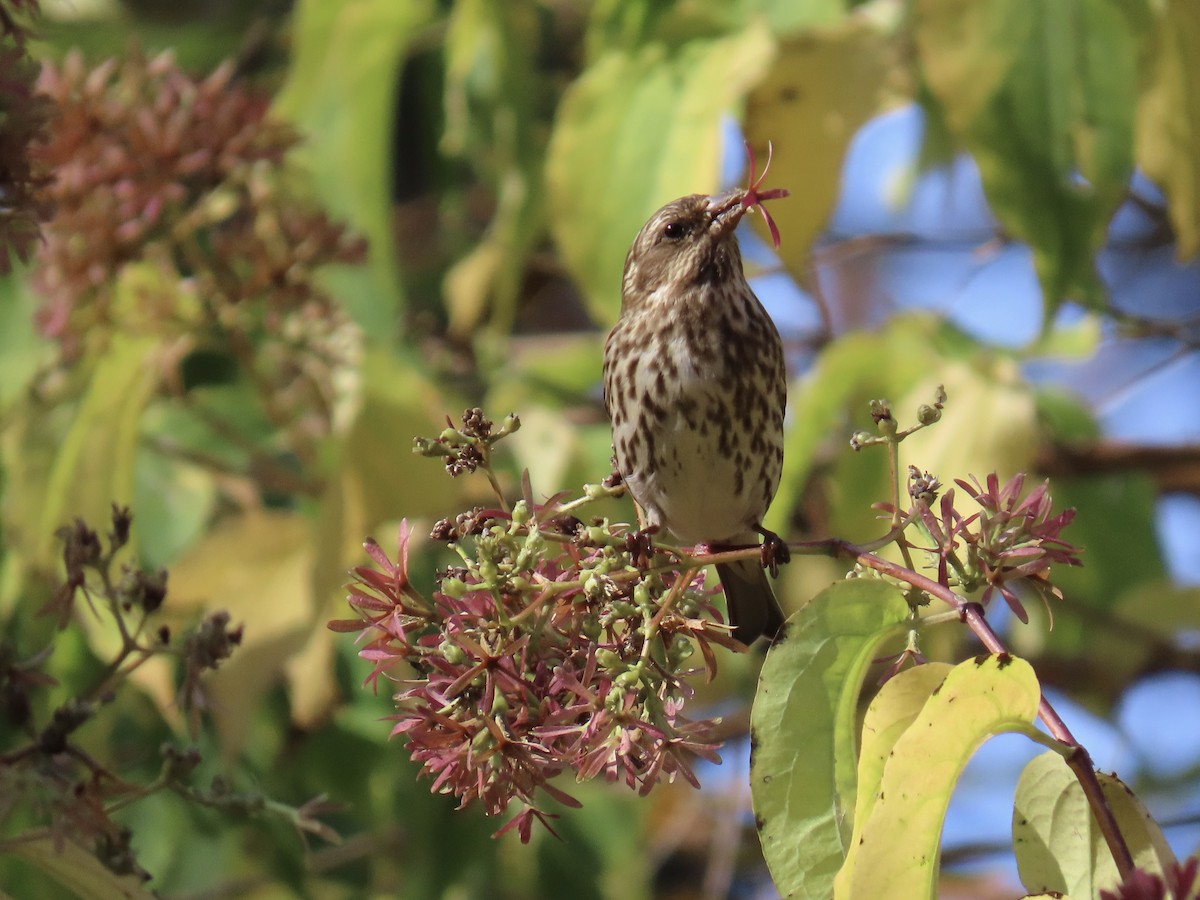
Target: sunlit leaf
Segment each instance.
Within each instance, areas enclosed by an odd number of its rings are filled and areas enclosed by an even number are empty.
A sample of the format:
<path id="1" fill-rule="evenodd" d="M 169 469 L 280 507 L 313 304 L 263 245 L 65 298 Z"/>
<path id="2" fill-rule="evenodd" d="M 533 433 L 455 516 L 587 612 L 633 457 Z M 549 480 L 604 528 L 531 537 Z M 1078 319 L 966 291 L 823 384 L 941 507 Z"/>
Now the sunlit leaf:
<path id="1" fill-rule="evenodd" d="M 1141 98 L 1138 109 L 1136 150 L 1138 163 L 1163 190 L 1167 198 L 1167 210 L 1174 230 L 1180 258 L 1190 258 L 1200 252 L 1200 81 L 1196 73 L 1196 60 L 1200 58 L 1200 18 L 1191 0 L 1167 0 L 1153 43 L 1152 79 Z"/>
<path id="2" fill-rule="evenodd" d="M 813 239 L 821 232 L 841 190 L 840 174 L 846 148 L 859 127 L 880 110 L 885 79 L 894 60 L 890 36 L 874 20 L 856 16 L 831 27 L 807 31 L 783 42 L 770 72 L 750 94 L 746 106 L 744 130 L 759 159 L 765 159 L 768 140 L 773 145 L 774 155 L 767 187 L 787 187 L 791 196 L 772 204 L 771 211 L 783 240 L 778 252 L 789 272 L 803 282 L 810 276 L 809 251 Z M 761 227 L 761 216 L 751 218 Z"/>
<path id="3" fill-rule="evenodd" d="M 437 460 L 414 456 L 411 443 L 416 436 L 438 434 L 445 426 L 446 416 L 460 417 L 464 404 L 436 386 L 411 359 L 380 349 L 368 349 L 361 363 L 362 387 L 356 410 L 329 463 L 328 489 L 316 518 L 318 555 L 317 571 L 324 580 L 317 589 L 323 595 L 338 588 L 348 565 L 360 557 L 362 542 L 383 522 L 451 515 L 459 511 L 457 503 L 468 483 L 468 478 L 452 479 Z M 374 535 L 385 544 L 392 535 Z"/>
<path id="4" fill-rule="evenodd" d="M 1028 762 L 1017 784 L 1013 818 L 1013 840 L 1021 880 L 1029 891 L 1062 891 L 1081 897 L 1098 897 L 1100 890 L 1113 890 L 1122 880 L 1077 779 L 1060 755 L 1049 751 Z M 1131 852 L 1136 867 L 1157 875 L 1176 860 L 1161 831 L 1137 797 L 1116 776 L 1097 773 L 1103 792 Z"/>
<path id="5" fill-rule="evenodd" d="M 970 126 L 1010 74 L 1021 47 L 1028 38 L 1032 22 L 1021 2 L 992 2 L 988 0 L 919 0 L 914 5 L 914 35 L 922 71 L 929 88 L 938 99 L 946 124 L 959 133 Z"/>
<path id="6" fill-rule="evenodd" d="M 276 109 L 297 124 L 307 139 L 301 151 L 312 171 L 322 202 L 334 215 L 347 220 L 370 241 L 369 266 L 327 273 L 333 288 L 359 324 L 374 334 L 391 334 L 401 297 L 391 218 L 392 148 L 395 137 L 392 126 L 401 62 L 415 32 L 429 21 L 432 4 L 426 0 L 350 0 L 336 4 L 320 0 L 301 0 L 293 15 L 293 52 L 288 81 L 276 101 Z"/>
<path id="7" fill-rule="evenodd" d="M 853 819 L 854 827 L 845 862 L 835 882 L 844 891 L 857 864 L 857 850 L 864 826 L 869 820 L 877 800 L 885 766 L 897 741 L 915 720 L 936 689 L 942 684 L 954 667 L 948 664 L 934 662 L 903 671 L 885 683 L 868 708 L 863 722 L 858 772 L 858 787 Z"/>
<path id="8" fill-rule="evenodd" d="M 313 592 L 313 526 L 306 517 L 293 513 L 260 511 L 241 515 L 219 524 L 170 570 L 171 614 L 187 619 L 202 611 L 228 610 L 232 627 L 243 627 L 243 643 L 205 682 L 211 693 L 211 710 L 222 736 L 222 751 L 228 758 L 242 750 L 266 692 L 281 682 L 284 667 L 315 626 L 317 609 Z"/>
<path id="9" fill-rule="evenodd" d="M 805 0 L 801 2 L 794 0 L 741 0 L 741 5 L 746 11 L 765 14 L 775 34 L 785 34 L 803 29 L 810 29 L 837 24 L 844 14 L 848 4 L 843 0 Z M 727 4 L 722 0 L 717 0 L 717 7 L 735 4 Z"/>
<path id="10" fill-rule="evenodd" d="M 606 417 L 581 410 L 564 415 L 563 409 L 598 401 L 602 338 L 597 334 L 524 337 L 507 343 L 504 363 L 493 372 L 484 406 L 498 415 L 513 411 L 521 413 L 522 428 L 505 442 L 506 452 L 512 454 L 516 470 L 530 469 L 536 493 L 547 494 L 601 479 L 611 468 L 611 431 Z M 598 507 L 593 514 L 605 514 Z"/>
<path id="11" fill-rule="evenodd" d="M 1105 241 L 1108 219 L 1124 195 L 1133 164 L 1133 127 L 1138 59 L 1147 19 L 1145 4 L 1134 0 L 1121 4 L 1100 0 L 1043 3 L 1038 0 L 983 0 L 969 7 L 973 21 L 990 21 L 997 41 L 983 67 L 987 101 L 980 109 L 981 93 L 970 88 L 964 105 L 945 71 L 945 56 L 934 53 L 929 59 L 936 66 L 930 81 L 943 107 L 950 106 L 944 121 L 960 125 L 955 137 L 964 142 L 977 161 L 991 208 L 1011 235 L 1030 244 L 1050 315 L 1067 297 L 1099 307 L 1104 297 L 1093 264 L 1093 254 Z M 966 23 L 967 4 L 930 2 L 925 7 L 924 33 L 952 34 Z M 994 76 L 1004 69 L 1008 75 L 997 85 Z"/>
<path id="12" fill-rule="evenodd" d="M 771 648 L 763 665 L 752 715 L 751 794 L 763 851 L 777 888 L 783 896 L 828 898 L 834 877 L 845 857 L 855 799 L 856 711 L 863 676 L 881 641 L 895 632 L 910 614 L 906 603 L 897 588 L 880 581 L 860 579 L 838 582 L 814 598 L 790 619 L 784 639 Z"/>
<path id="13" fill-rule="evenodd" d="M 1005 478 L 1031 467 L 1038 435 L 1034 399 L 1014 360 L 1003 355 L 979 355 L 976 344 L 933 317 L 924 315 L 895 318 L 879 333 L 848 333 L 828 346 L 812 371 L 791 388 L 791 414 L 786 428 L 783 476 L 766 525 L 784 531 L 815 467 L 822 465 L 821 487 L 829 498 L 832 516 L 827 526 L 831 532 L 857 541 L 875 538 L 886 528 L 871 505 L 890 496 L 889 470 L 883 448 L 850 449 L 850 437 L 859 430 L 875 433 L 867 402 L 874 398 L 887 398 L 902 428 L 915 423 L 919 405 L 931 403 L 938 383 L 944 383 L 949 399 L 941 422 L 906 439 L 900 446 L 902 473 L 910 463 L 947 481 L 971 473 L 1001 472 Z"/>
<path id="14" fill-rule="evenodd" d="M 614 322 L 619 308 L 623 259 L 642 224 L 660 205 L 685 194 L 714 191 L 719 185 L 720 117 L 734 108 L 769 67 L 775 49 L 770 35 L 761 23 L 728 38 L 694 40 L 674 51 L 656 43 L 631 53 L 610 51 L 588 68 L 563 96 L 549 148 L 546 175 L 552 230 L 566 266 L 581 287 L 593 316 L 603 324 Z"/>
<path id="15" fill-rule="evenodd" d="M 951 793 L 970 757 L 987 738 L 1008 731 L 1029 731 L 1037 712 L 1041 690 L 1030 666 L 1023 659 L 990 656 L 958 664 L 895 743 L 885 764 L 875 803 L 866 822 L 855 822 L 858 838 L 853 867 L 838 879 L 838 898 L 934 897 L 939 866 L 941 831 Z"/>

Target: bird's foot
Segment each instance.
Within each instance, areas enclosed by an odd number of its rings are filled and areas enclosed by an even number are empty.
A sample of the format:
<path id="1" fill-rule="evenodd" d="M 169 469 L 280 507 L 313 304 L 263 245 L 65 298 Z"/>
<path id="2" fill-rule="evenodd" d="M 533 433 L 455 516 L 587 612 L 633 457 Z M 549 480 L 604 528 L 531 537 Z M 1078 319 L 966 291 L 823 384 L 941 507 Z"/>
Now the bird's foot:
<path id="1" fill-rule="evenodd" d="M 648 568 L 653 553 L 652 538 L 660 528 L 654 524 L 630 533 L 626 537 L 626 550 L 631 555 L 633 563 L 639 569 Z"/>
<path id="2" fill-rule="evenodd" d="M 785 542 L 774 532 L 764 528 L 760 525 L 755 527 L 755 531 L 763 537 L 763 542 L 761 546 L 761 559 L 763 568 L 769 570 L 773 578 L 777 577 L 779 565 L 789 563 L 791 556 L 790 550 Z"/>

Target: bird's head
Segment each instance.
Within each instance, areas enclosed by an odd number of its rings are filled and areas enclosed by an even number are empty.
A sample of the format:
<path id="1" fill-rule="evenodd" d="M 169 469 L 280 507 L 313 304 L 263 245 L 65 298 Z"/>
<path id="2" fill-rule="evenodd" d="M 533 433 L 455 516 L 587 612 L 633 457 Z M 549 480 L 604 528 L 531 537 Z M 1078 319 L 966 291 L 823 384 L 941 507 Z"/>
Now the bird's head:
<path id="1" fill-rule="evenodd" d="M 744 279 L 740 253 L 734 233 L 737 224 L 748 210 L 758 207 L 766 220 L 774 246 L 779 247 L 779 231 L 763 204 L 768 200 L 786 197 L 789 191 L 782 188 L 759 190 L 770 166 L 772 148 L 768 141 L 768 158 L 762 172 L 756 176 L 755 154 L 750 144 L 746 144 L 749 167 L 748 186 L 716 195 L 693 194 L 675 200 L 660 208 L 645 224 L 635 239 L 626 258 L 622 290 L 622 313 L 660 301 L 670 302 L 689 293 L 693 288 L 725 283 L 727 279 Z"/>
<path id="2" fill-rule="evenodd" d="M 671 201 L 654 213 L 642 228 L 632 244 L 626 259 L 623 283 L 624 304 L 628 305 L 633 298 L 648 298 L 665 287 L 686 288 L 742 276 L 740 251 L 734 234 L 737 223 L 752 205 L 744 202 L 750 194 L 744 188 L 717 195 L 694 194 Z"/>

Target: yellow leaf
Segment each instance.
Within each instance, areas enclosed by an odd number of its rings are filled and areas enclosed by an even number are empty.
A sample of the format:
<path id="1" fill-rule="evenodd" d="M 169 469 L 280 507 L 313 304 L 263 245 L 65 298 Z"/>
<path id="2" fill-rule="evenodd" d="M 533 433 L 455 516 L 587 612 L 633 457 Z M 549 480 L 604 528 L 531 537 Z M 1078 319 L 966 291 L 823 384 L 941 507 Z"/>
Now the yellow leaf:
<path id="1" fill-rule="evenodd" d="M 243 642 L 208 680 L 214 718 L 223 737 L 222 749 L 228 758 L 240 752 L 264 694 L 281 680 L 285 665 L 304 643 L 316 621 L 318 609 L 313 591 L 313 534 L 311 521 L 297 513 L 253 511 L 220 524 L 171 569 L 169 606 L 173 613 L 228 610 L 232 627 L 243 627 Z"/>
<path id="2" fill-rule="evenodd" d="M 863 17 L 852 17 L 833 28 L 815 29 L 783 42 L 773 67 L 747 99 L 744 131 L 760 162 L 765 160 L 768 140 L 773 144 L 774 156 L 767 187 L 786 187 L 792 195 L 771 205 L 771 214 L 783 235 L 779 254 L 790 273 L 803 282 L 809 278 L 809 246 L 824 227 L 838 195 L 843 158 L 851 138 L 863 123 L 880 111 L 882 88 L 893 63 L 889 39 L 878 23 Z"/>
<path id="3" fill-rule="evenodd" d="M 1165 13 L 1160 17 L 1152 68 L 1152 80 L 1139 100 L 1135 151 L 1138 164 L 1164 191 L 1168 201 L 1167 208 L 1176 237 L 1178 257 L 1188 260 L 1200 252 L 1200 83 L 1196 63 L 1200 56 L 1200 20 L 1193 0 L 1168 0 Z"/>
<path id="4" fill-rule="evenodd" d="M 991 656 L 958 664 L 897 739 L 885 763 L 874 803 L 864 821 L 855 820 L 855 851 L 835 880 L 835 898 L 933 897 L 937 881 L 942 826 L 952 790 L 970 757 L 986 739 L 1001 732 L 1029 730 L 1037 713 L 1041 690 L 1028 662 L 1012 657 Z"/>

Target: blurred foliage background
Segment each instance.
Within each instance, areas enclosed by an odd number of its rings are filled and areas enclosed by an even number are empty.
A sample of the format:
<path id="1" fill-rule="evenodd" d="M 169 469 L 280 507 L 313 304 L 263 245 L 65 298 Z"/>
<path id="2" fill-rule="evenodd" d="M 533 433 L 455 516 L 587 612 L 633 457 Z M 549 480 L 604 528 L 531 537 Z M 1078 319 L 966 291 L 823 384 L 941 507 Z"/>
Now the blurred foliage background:
<path id="1" fill-rule="evenodd" d="M 4 64 L 18 72 L 24 48 L 42 66 L 39 102 L 9 83 L 3 90 L 7 201 L 41 217 L 41 239 L 10 215 L 4 236 L 21 260 L 0 284 L 0 613 L 7 657 L 55 645 L 45 669 L 57 679 L 31 714 L 45 716 L 112 655 L 112 634 L 86 608 L 58 639 L 42 609 L 61 579 L 56 528 L 79 516 L 100 528 L 115 500 L 135 514 L 131 561 L 170 573 L 163 618 L 175 627 L 222 608 L 244 627 L 242 646 L 208 681 L 201 769 L 297 806 L 324 793 L 341 844 L 303 838 L 276 822 L 241 821 L 160 793 L 120 812 L 151 888 L 173 897 L 771 897 L 748 810 L 742 742 L 759 656 L 729 658 L 700 701 L 728 716 L 727 770 L 708 771 L 704 794 L 671 785 L 642 800 L 598 785 L 579 792 L 586 806 L 559 819 L 562 840 L 492 841 L 496 824 L 430 793 L 388 731 L 389 698 L 365 692 L 353 642 L 323 627 L 344 612 L 343 580 L 369 534 L 387 547 L 402 516 L 422 529 L 487 498 L 487 485 L 451 479 L 409 447 L 467 406 L 523 417 L 503 464 L 514 493 L 525 468 L 542 497 L 607 474 L 611 439 L 598 393 L 602 338 L 617 316 L 623 255 L 643 220 L 666 200 L 737 182 L 744 135 L 792 197 L 772 208 L 784 237 L 778 256 L 744 228 L 747 263 L 786 340 L 793 369 L 784 480 L 767 525 L 794 539 L 833 535 L 864 541 L 882 530 L 871 504 L 888 496 L 883 457 L 850 452 L 848 436 L 868 422 L 866 400 L 884 396 L 907 418 L 943 382 L 951 399 L 944 422 L 903 444 L 904 459 L 949 480 L 992 471 L 1052 476 L 1056 502 L 1079 509 L 1068 538 L 1086 548 L 1085 568 L 1062 575 L 1063 602 L 1007 639 L 1119 751 L 1113 763 L 1154 809 L 1159 796 L 1181 855 L 1195 851 L 1200 810 L 1200 678 L 1200 364 L 1196 350 L 1200 284 L 1200 16 L 1187 0 L 399 0 L 43 1 L 26 46 L 6 35 Z M 131 781 L 153 779 L 164 739 L 189 739 L 171 664 L 154 658 L 77 738 Z M 55 896 L 55 866 L 9 849 L 0 860 L 0 883 L 11 896 Z M 804 559 L 780 576 L 781 602 L 794 610 L 841 573 L 831 561 Z M 947 879 L 946 896 L 1013 892 L 989 857 L 964 853 L 976 864 Z M 1175 686 L 1134 717 L 1129 697 L 1167 673 Z M 947 631 L 929 654 L 951 660 L 974 651 L 966 634 Z M 418 546 L 411 564 L 418 580 L 448 561 L 438 545 Z M 12 163 L 29 145 L 41 172 L 19 180 Z M 8 809 L 5 838 L 37 820 Z M 1156 763 L 1153 746 L 1175 748 L 1171 764 Z"/>

